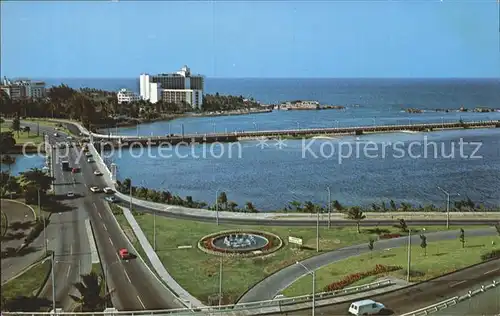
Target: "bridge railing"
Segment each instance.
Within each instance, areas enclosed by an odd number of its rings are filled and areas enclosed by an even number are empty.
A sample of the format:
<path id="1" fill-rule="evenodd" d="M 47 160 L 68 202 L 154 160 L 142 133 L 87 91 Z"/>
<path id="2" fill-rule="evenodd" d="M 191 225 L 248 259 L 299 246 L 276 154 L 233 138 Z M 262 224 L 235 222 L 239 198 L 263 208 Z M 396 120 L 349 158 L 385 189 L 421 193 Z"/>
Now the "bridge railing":
<path id="1" fill-rule="evenodd" d="M 500 281 L 494 280 L 492 283 L 477 289 L 470 291 L 466 294 L 462 296 L 456 296 L 443 301 L 420 309 L 401 315 L 399 316 L 419 316 L 431 314 L 457 304 L 479 294 L 496 287 Z"/>
<path id="2" fill-rule="evenodd" d="M 209 306 L 200 308 L 184 309 L 157 310 L 143 311 L 124 311 L 102 312 L 57 312 L 57 315 L 66 316 L 72 315 L 76 316 L 81 315 L 110 316 L 116 315 L 121 316 L 171 315 L 211 315 L 211 313 L 224 314 L 228 314 L 233 312 L 246 310 L 245 315 L 258 315 L 262 313 L 262 309 L 274 309 L 278 312 L 282 306 L 298 304 L 311 301 L 313 295 L 303 295 L 294 297 L 276 299 L 264 301 L 245 303 L 232 305 L 214 306 Z M 344 296 L 350 294 L 361 292 L 393 284 L 392 280 L 383 280 L 373 283 L 351 287 L 335 291 L 318 293 L 314 296 L 316 300 L 323 300 L 331 298 Z M 3 312 L 2 315 L 14 316 L 17 315 L 22 316 L 31 315 L 33 316 L 50 315 L 56 314 L 52 312 Z"/>

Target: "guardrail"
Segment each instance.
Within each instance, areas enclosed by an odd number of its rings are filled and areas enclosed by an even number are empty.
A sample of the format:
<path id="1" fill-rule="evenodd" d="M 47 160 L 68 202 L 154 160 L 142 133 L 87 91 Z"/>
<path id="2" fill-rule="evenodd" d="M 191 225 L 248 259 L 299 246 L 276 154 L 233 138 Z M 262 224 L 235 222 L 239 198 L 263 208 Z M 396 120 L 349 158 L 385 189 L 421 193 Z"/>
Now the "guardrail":
<path id="1" fill-rule="evenodd" d="M 210 313 L 215 313 L 220 314 L 229 313 L 246 310 L 245 315 L 258 315 L 262 313 L 260 309 L 269 309 L 275 308 L 277 312 L 283 306 L 304 303 L 312 300 L 312 294 L 300 296 L 263 301 L 246 303 L 233 305 L 213 306 L 209 306 L 200 308 L 184 309 L 157 310 L 145 311 L 125 311 L 91 312 L 57 312 L 56 314 L 61 316 L 80 315 L 111 316 L 115 315 L 122 316 L 135 316 L 158 315 L 210 315 Z M 316 293 L 315 300 L 321 300 L 348 295 L 393 284 L 392 280 L 383 280 L 378 282 L 352 287 L 330 292 Z M 28 312 L 3 312 L 2 315 L 14 316 L 30 315 L 32 316 L 53 315 L 56 313 L 50 312 L 40 312 L 36 313 Z"/>
<path id="2" fill-rule="evenodd" d="M 412 312 L 401 315 L 399 316 L 419 316 L 431 314 L 457 304 L 479 294 L 496 287 L 500 281 L 494 280 L 492 283 L 475 290 L 470 291 L 466 294 L 462 296 L 457 296 L 453 297 L 441 302 L 434 304 Z"/>

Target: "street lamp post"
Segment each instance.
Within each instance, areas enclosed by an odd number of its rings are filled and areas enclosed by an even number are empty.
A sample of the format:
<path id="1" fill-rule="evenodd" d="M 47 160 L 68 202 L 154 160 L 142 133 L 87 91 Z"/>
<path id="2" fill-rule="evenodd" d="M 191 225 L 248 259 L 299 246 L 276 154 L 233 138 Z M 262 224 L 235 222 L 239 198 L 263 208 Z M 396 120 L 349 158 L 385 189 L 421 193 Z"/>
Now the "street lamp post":
<path id="1" fill-rule="evenodd" d="M 55 274 L 54 270 L 55 260 L 55 252 L 52 252 L 51 257 L 51 270 L 52 288 L 52 302 L 54 314 L 56 311 L 56 307 L 55 288 Z"/>
<path id="2" fill-rule="evenodd" d="M 218 227 L 219 223 L 219 215 L 218 211 L 219 213 L 218 208 L 218 195 L 219 189 L 217 189 L 216 192 L 216 202 L 215 200 L 216 206 L 215 204 L 216 208 L 216 224 Z"/>
<path id="3" fill-rule="evenodd" d="M 312 312 L 312 316 L 316 315 L 315 314 L 315 272 L 308 269 L 305 265 L 300 262 L 296 262 L 296 264 L 302 266 L 308 273 L 312 275 Z"/>
<path id="4" fill-rule="evenodd" d="M 223 266 L 223 262 L 222 257 L 220 257 L 220 261 L 219 278 L 219 308 L 221 307 L 222 303 L 222 280 Z"/>
<path id="5" fill-rule="evenodd" d="M 320 213 L 320 209 L 318 206 L 316 209 L 317 214 L 316 233 L 316 249 L 318 253 L 319 251 L 319 229 Z"/>
<path id="6" fill-rule="evenodd" d="M 410 282 L 410 277 L 411 259 L 411 228 L 409 228 L 408 231 L 408 254 L 407 271 L 407 282 Z"/>
<path id="7" fill-rule="evenodd" d="M 328 196 L 328 229 L 332 228 L 331 227 L 331 192 L 329 186 L 327 186 Z"/>
<path id="8" fill-rule="evenodd" d="M 447 212 L 446 221 L 446 225 L 447 229 L 449 229 L 450 213 L 450 198 L 451 194 L 440 187 L 438 186 L 436 187 L 444 193 L 445 193 L 447 201 L 446 208 L 446 214 Z M 459 192 L 453 195 L 455 195 L 460 196 Z"/>

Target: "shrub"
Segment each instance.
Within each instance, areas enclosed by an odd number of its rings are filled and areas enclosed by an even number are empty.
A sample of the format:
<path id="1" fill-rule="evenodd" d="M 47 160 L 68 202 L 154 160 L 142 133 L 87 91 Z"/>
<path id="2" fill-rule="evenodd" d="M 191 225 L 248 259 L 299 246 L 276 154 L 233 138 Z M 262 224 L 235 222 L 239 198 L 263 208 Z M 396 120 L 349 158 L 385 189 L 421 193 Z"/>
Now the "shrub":
<path id="1" fill-rule="evenodd" d="M 489 252 L 482 255 L 481 256 L 481 260 L 484 261 L 492 259 L 500 258 L 500 249 L 496 249 L 494 250 Z"/>
<path id="2" fill-rule="evenodd" d="M 374 269 L 364 272 L 352 274 L 347 276 L 343 279 L 339 281 L 331 283 L 324 288 L 324 291 L 333 291 L 341 289 L 360 280 L 369 276 L 395 271 L 402 269 L 402 267 L 398 266 L 389 266 L 377 264 Z"/>

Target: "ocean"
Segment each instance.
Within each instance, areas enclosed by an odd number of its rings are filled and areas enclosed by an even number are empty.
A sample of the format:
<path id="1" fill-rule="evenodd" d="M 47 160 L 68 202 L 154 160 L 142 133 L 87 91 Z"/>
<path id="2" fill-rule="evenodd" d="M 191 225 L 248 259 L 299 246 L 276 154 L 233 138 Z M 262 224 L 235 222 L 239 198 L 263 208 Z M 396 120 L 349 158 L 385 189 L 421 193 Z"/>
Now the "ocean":
<path id="1" fill-rule="evenodd" d="M 281 145 L 274 141 L 263 144 L 257 141 L 245 141 L 213 147 L 201 145 L 176 148 L 162 156 L 155 148 L 149 153 L 135 149 L 112 153 L 110 160 L 118 164 L 118 179 L 132 178 L 134 183 L 213 203 L 216 191 L 226 191 L 229 199 L 241 205 L 250 200 L 259 210 L 279 210 L 292 201 L 310 201 L 325 204 L 327 200 L 327 186 L 331 191 L 332 198 L 349 205 L 364 205 L 393 199 L 397 202 L 407 202 L 415 205 L 432 203 L 444 207 L 445 197 L 435 186 L 441 186 L 450 192 L 457 193 L 489 206 L 500 205 L 500 129 L 481 129 L 423 133 L 402 133 L 310 140 L 287 140 Z M 348 126 L 378 124 L 410 124 L 424 122 L 442 122 L 462 120 L 500 120 L 500 113 L 437 112 L 433 109 L 450 109 L 482 107 L 500 108 L 500 79 L 301 79 L 216 79 L 206 78 L 206 92 L 237 95 L 254 98 L 263 103 L 277 103 L 282 101 L 300 99 L 317 100 L 324 104 L 345 105 L 347 110 L 301 111 L 276 111 L 271 113 L 237 116 L 183 118 L 168 122 L 158 122 L 116 130 L 119 134 L 162 135 L 169 133 L 180 133 L 182 127 L 186 133 L 203 133 L 242 130 Z M 73 87 L 85 86 L 108 90 L 116 90 L 123 87 L 137 90 L 137 79 L 75 79 L 63 81 Z M 407 114 L 405 108 L 419 108 L 429 111 L 421 114 Z M 374 157 L 364 151 L 367 146 L 376 148 Z M 393 146 L 399 143 L 405 154 L 401 157 Z M 346 154 L 348 148 L 354 149 L 354 153 Z M 480 144 L 476 155 L 472 155 L 476 148 Z"/>

